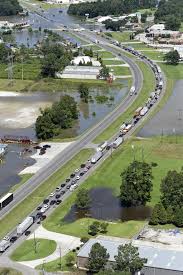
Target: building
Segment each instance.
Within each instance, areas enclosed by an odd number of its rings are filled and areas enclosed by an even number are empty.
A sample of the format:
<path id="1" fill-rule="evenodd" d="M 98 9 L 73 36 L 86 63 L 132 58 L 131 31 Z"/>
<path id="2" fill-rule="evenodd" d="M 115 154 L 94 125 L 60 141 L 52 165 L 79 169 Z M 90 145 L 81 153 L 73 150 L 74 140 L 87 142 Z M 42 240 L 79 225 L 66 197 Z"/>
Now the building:
<path id="1" fill-rule="evenodd" d="M 77 65 L 91 63 L 93 67 L 94 66 L 101 66 L 100 62 L 88 56 L 78 56 L 74 58 L 71 62 L 72 65 Z"/>
<path id="2" fill-rule="evenodd" d="M 1 144 L 0 142 L 0 157 L 4 155 L 6 152 L 8 145 L 6 144 Z"/>
<path id="3" fill-rule="evenodd" d="M 60 78 L 75 79 L 97 79 L 97 75 L 98 76 L 101 69 L 101 67 L 97 66 L 67 66 L 62 73 L 58 72 L 57 74 L 56 72 L 56 77 Z"/>
<path id="4" fill-rule="evenodd" d="M 181 46 L 176 46 L 175 45 L 174 50 L 177 50 L 180 56 L 180 59 L 183 60 L 183 45 Z"/>
<path id="5" fill-rule="evenodd" d="M 77 255 L 77 264 L 78 268 L 82 269 L 86 269 L 86 265 L 88 261 L 88 258 L 92 245 L 97 242 L 106 248 L 110 256 L 107 266 L 108 267 L 115 261 L 114 257 L 118 252 L 118 246 L 127 243 L 131 242 L 135 246 L 139 248 L 140 257 L 147 259 L 147 262 L 142 270 L 143 271 L 138 272 L 138 275 L 183 275 L 183 249 L 177 248 L 172 249 L 167 245 L 158 244 L 154 243 L 137 240 L 132 240 L 113 238 L 107 239 L 107 237 L 99 237 L 95 239 L 91 239 L 86 243 L 83 246 L 80 250 Z"/>

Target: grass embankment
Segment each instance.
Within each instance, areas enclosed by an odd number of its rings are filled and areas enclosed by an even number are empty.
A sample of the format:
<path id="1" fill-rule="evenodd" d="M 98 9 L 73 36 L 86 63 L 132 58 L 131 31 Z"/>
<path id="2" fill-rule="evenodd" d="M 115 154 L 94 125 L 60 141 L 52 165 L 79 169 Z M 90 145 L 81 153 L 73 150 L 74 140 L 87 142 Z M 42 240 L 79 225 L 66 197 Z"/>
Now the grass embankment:
<path id="1" fill-rule="evenodd" d="M 110 71 L 113 72 L 116 77 L 119 76 L 124 76 L 131 75 L 131 72 L 129 68 L 127 67 L 117 66 L 115 67 L 109 67 Z"/>
<path id="2" fill-rule="evenodd" d="M 19 183 L 11 187 L 10 192 L 13 192 L 17 189 L 27 181 L 34 175 L 32 174 L 25 174 L 20 176 L 21 179 Z"/>
<path id="3" fill-rule="evenodd" d="M 3 275 L 22 275 L 22 273 L 16 270 L 11 268 L 1 267 L 0 268 L 0 274 Z"/>
<path id="4" fill-rule="evenodd" d="M 160 186 L 161 180 L 166 174 L 168 170 L 173 169 L 180 170 L 182 166 L 183 154 L 183 137 L 177 137 L 177 144 L 176 139 L 173 135 L 172 137 L 157 138 L 141 139 L 134 138 L 128 141 L 121 147 L 113 153 L 113 156 L 104 161 L 100 167 L 84 182 L 84 187 L 90 189 L 98 187 L 103 187 L 112 188 L 114 194 L 119 196 L 121 181 L 120 174 L 129 164 L 133 159 L 134 156 L 131 145 L 133 144 L 135 149 L 134 150 L 136 160 L 142 160 L 142 148 L 143 152 L 144 160 L 149 163 L 153 162 L 157 163 L 157 167 L 153 168 L 153 185 L 152 198 L 149 205 L 152 206 L 159 201 L 160 195 Z M 62 220 L 74 203 L 76 196 L 76 191 L 60 206 L 44 222 L 44 226 L 49 230 L 80 237 L 84 236 L 88 236 L 87 230 L 89 225 L 94 219 L 86 218 L 80 219 L 74 222 L 67 223 Z M 113 223 L 109 223 L 108 231 L 107 235 L 123 237 L 131 237 L 140 230 L 140 228 L 144 225 L 144 221 L 133 221 L 123 222 L 113 221 Z M 77 192 L 79 192 L 80 187 Z"/>
<path id="5" fill-rule="evenodd" d="M 52 254 L 56 249 L 56 242 L 52 240 L 42 239 L 34 239 L 36 240 L 32 239 L 31 240 L 27 240 L 22 243 L 19 247 L 15 249 L 13 253 L 11 255 L 11 259 L 14 261 L 29 261 L 46 257 Z"/>
<path id="6" fill-rule="evenodd" d="M 60 259 L 57 259 L 55 260 L 44 264 L 44 270 L 47 272 L 51 272 L 64 271 L 68 271 L 72 272 L 76 270 L 77 269 L 73 266 L 71 266 L 71 267 L 67 265 L 66 259 L 68 256 L 69 255 L 73 255 L 75 260 L 73 261 L 76 262 L 76 253 L 75 253 L 71 251 L 72 252 L 70 252 L 61 258 L 61 262 L 60 264 Z M 43 269 L 43 265 L 39 265 L 35 268 L 39 270 Z"/>
<path id="7" fill-rule="evenodd" d="M 50 194 L 56 187 L 72 173 L 74 169 L 79 168 L 80 164 L 87 160 L 91 155 L 94 151 L 91 149 L 83 149 L 83 150 L 79 152 L 76 156 L 61 168 L 52 175 L 40 186 L 31 194 L 19 204 L 8 214 L 2 219 L 0 221 L 0 238 L 4 236 L 11 230 L 28 215 L 42 202 L 44 198 Z"/>
<path id="8" fill-rule="evenodd" d="M 109 35 L 112 35 L 112 38 L 120 42 L 124 42 L 133 41 L 131 40 L 130 39 L 130 34 L 132 34 L 132 32 L 110 32 Z"/>
<path id="9" fill-rule="evenodd" d="M 94 140 L 95 143 L 99 143 L 105 140 L 107 140 L 115 134 L 118 130 L 120 126 L 121 124 L 122 126 L 123 121 L 127 121 L 131 118 L 132 118 L 135 111 L 138 107 L 144 104 L 153 88 L 155 85 L 155 80 L 154 75 L 149 66 L 142 62 L 138 62 L 138 64 L 143 74 L 144 79 L 143 82 L 143 86 L 142 90 L 137 98 L 133 104 L 113 123 L 105 130 L 95 139 Z"/>

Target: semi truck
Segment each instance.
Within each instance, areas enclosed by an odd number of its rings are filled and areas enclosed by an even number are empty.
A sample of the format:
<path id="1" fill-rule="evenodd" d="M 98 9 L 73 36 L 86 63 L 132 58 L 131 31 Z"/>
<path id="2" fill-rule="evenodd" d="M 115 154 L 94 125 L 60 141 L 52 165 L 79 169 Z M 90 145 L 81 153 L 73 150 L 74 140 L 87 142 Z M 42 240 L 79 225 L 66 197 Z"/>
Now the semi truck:
<path id="1" fill-rule="evenodd" d="M 140 112 L 140 115 L 143 116 L 148 112 L 148 108 L 146 106 L 144 107 L 143 108 Z"/>
<path id="2" fill-rule="evenodd" d="M 95 164 L 103 155 L 104 154 L 100 151 L 96 152 L 95 154 L 91 159 L 91 163 Z"/>
<path id="3" fill-rule="evenodd" d="M 22 235 L 34 222 L 34 217 L 30 216 L 28 217 L 21 223 L 17 226 L 17 233 L 18 235 Z"/>
<path id="4" fill-rule="evenodd" d="M 2 240 L 0 243 L 0 251 L 1 253 L 5 251 L 10 245 L 10 241 L 8 240 Z"/>
<path id="5" fill-rule="evenodd" d="M 140 111 L 141 111 L 143 107 L 140 107 L 136 109 L 134 116 L 134 118 L 140 115 Z"/>
<path id="6" fill-rule="evenodd" d="M 108 144 L 107 141 L 105 141 L 99 145 L 97 149 L 97 151 L 102 151 L 106 148 Z"/>
<path id="7" fill-rule="evenodd" d="M 118 146 L 122 144 L 123 140 L 123 138 L 122 137 L 118 137 L 114 142 L 113 144 L 113 148 L 117 148 Z"/>

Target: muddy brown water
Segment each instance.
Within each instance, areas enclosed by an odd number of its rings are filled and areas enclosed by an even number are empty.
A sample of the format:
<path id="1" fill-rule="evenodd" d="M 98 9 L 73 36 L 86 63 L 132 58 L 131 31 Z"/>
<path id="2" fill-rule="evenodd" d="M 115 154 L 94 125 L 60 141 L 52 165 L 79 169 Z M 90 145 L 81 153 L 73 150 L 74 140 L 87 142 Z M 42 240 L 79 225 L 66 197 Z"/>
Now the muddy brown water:
<path id="1" fill-rule="evenodd" d="M 124 207 L 122 206 L 119 198 L 113 195 L 112 190 L 113 189 L 105 188 L 95 188 L 89 191 L 89 193 L 91 198 L 91 204 L 89 209 L 87 210 L 78 210 L 76 206 L 77 205 L 73 205 L 68 213 L 64 218 L 64 222 L 73 222 L 77 220 L 78 219 L 86 217 L 91 217 L 97 219 L 108 221 L 115 221 L 119 220 L 123 221 L 134 220 L 144 220 L 149 218 L 151 214 L 151 208 L 147 206 L 129 207 Z"/>

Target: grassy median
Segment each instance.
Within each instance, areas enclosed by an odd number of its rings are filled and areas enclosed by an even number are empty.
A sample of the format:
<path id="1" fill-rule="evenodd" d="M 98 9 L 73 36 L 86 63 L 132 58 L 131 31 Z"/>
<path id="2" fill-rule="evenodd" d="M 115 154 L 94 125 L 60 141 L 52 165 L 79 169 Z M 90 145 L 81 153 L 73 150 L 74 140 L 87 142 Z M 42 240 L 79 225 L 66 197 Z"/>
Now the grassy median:
<path id="1" fill-rule="evenodd" d="M 2 219 L 0 221 L 0 238 L 4 236 L 10 231 L 20 222 L 36 208 L 43 200 L 48 195 L 63 181 L 73 172 L 73 170 L 79 167 L 81 163 L 85 162 L 88 158 L 92 155 L 93 151 L 92 149 L 83 149 L 71 160 L 58 170 L 52 175 L 42 184 L 19 204 L 8 214 Z"/>
<path id="2" fill-rule="evenodd" d="M 143 74 L 144 79 L 143 82 L 143 87 L 138 97 L 132 105 L 116 120 L 105 130 L 96 138 L 94 139 L 94 143 L 99 143 L 105 140 L 107 140 L 115 134 L 123 123 L 123 121 L 127 121 L 131 118 L 132 118 L 135 111 L 138 107 L 144 104 L 148 97 L 150 93 L 154 89 L 155 85 L 155 79 L 154 75 L 152 71 L 147 64 L 146 64 L 142 62 L 138 61 L 139 68 L 140 68 Z"/>

